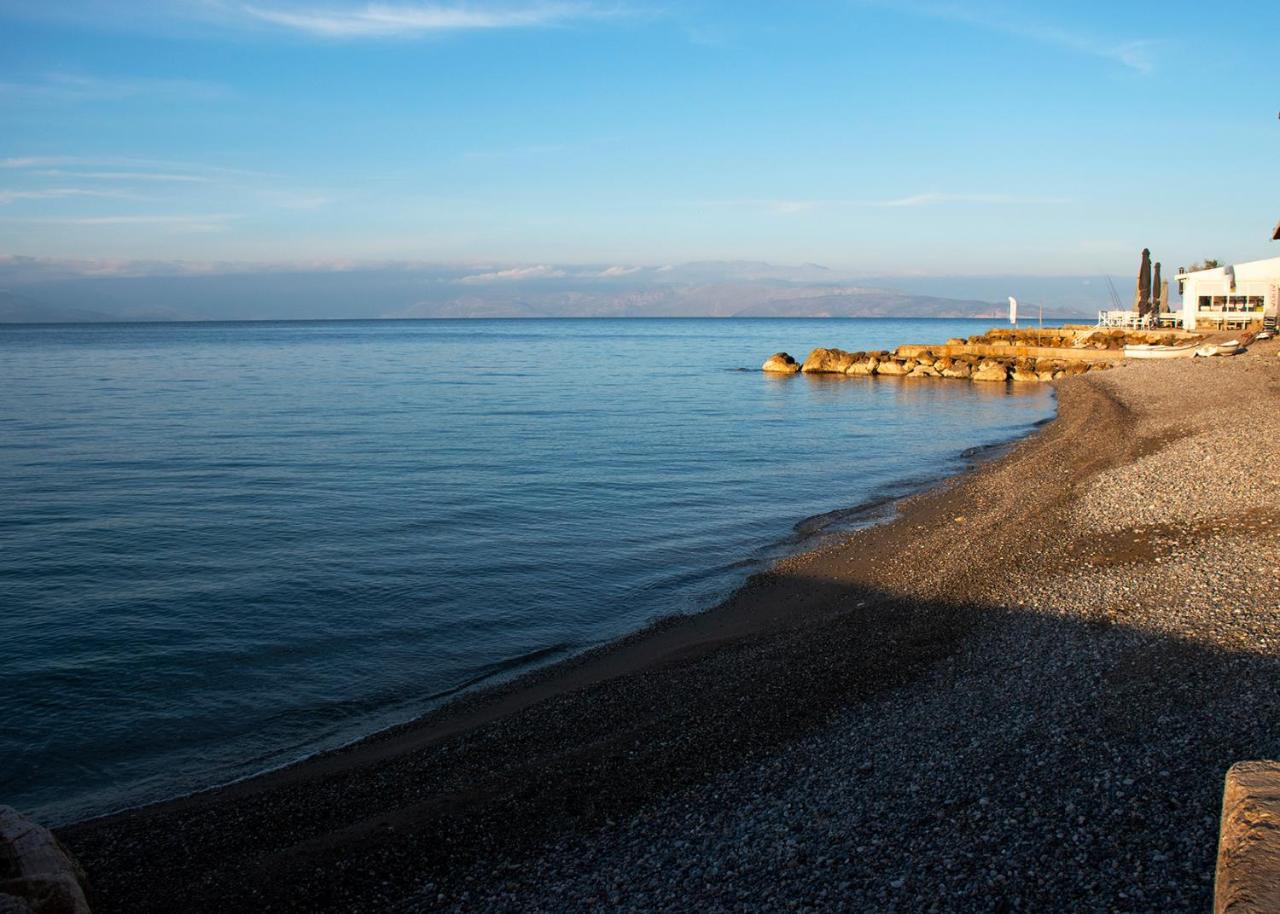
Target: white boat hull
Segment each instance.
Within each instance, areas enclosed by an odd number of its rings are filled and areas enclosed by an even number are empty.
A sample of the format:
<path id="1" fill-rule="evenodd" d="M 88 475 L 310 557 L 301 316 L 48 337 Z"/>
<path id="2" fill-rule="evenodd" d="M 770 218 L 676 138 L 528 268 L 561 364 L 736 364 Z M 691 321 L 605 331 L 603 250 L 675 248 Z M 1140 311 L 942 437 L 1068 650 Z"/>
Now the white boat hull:
<path id="1" fill-rule="evenodd" d="M 1219 344 L 1217 345 L 1208 345 L 1197 348 L 1194 354 L 1198 357 L 1231 356 L 1235 355 L 1244 350 L 1236 344 Z"/>
<path id="2" fill-rule="evenodd" d="M 1170 346 L 1142 344 L 1126 345 L 1123 350 L 1126 359 L 1165 359 L 1190 358 L 1196 355 L 1196 344 L 1191 344 L 1176 346 Z"/>

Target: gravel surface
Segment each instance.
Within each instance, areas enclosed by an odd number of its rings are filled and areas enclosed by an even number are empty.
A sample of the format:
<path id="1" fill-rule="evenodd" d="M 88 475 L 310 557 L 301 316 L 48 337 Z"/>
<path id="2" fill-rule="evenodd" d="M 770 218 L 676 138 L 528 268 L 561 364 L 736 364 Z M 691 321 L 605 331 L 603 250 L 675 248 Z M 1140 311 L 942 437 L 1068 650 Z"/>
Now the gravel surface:
<path id="1" fill-rule="evenodd" d="M 673 623 L 650 639 L 696 630 L 700 637 L 613 678 L 577 685 L 459 735 L 377 759 L 67 829 L 64 834 L 100 888 L 101 910 L 678 911 L 1206 911 L 1209 907 L 1222 776 L 1237 759 L 1280 756 L 1280 466 L 1280 360 L 1273 342 L 1231 359 L 1135 365 L 1061 382 L 1061 418 L 999 460 L 902 505 L 897 521 L 781 563 L 703 621 Z M 753 624 L 709 630 L 711 622 L 743 618 Z"/>
<path id="2" fill-rule="evenodd" d="M 828 726 L 780 752 L 669 797 L 605 828 L 564 836 L 451 908 L 455 910 L 618 910 L 1143 911 L 1208 910 L 1222 773 L 1236 758 L 1280 754 L 1280 573 L 1279 372 L 1264 360 L 1270 350 L 1232 360 L 1146 365 L 1089 379 L 1129 408 L 1133 439 L 1148 442 L 1134 459 L 1093 476 L 1066 512 L 1074 529 L 1058 531 L 1063 542 L 1104 529 L 1144 542 L 1160 531 L 1145 557 L 1083 568 L 1058 561 L 1012 581 L 994 572 L 981 597 L 995 605 L 1017 608 L 912 684 L 842 712 Z M 419 898 L 405 909 L 422 911 L 450 898 Z"/>

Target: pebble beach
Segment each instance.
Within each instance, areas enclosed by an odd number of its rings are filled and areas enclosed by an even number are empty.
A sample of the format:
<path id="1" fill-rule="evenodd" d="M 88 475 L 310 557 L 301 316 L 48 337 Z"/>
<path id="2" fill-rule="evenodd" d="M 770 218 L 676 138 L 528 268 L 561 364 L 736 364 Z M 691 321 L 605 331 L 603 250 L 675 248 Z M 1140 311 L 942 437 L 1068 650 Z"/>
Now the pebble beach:
<path id="1" fill-rule="evenodd" d="M 1210 905 L 1222 776 L 1234 761 L 1280 756 L 1280 476 L 1275 471 L 1275 442 L 1280 439 L 1280 346 L 1272 339 L 1236 357 L 1139 364 L 1057 380 L 1059 417 L 997 459 L 899 504 L 894 520 L 776 563 L 717 608 L 677 619 L 500 687 L 466 697 L 420 721 L 297 766 L 214 791 L 61 829 L 58 835 L 88 869 L 95 911 L 1090 911 L 1206 911 Z M 797 451 L 796 460 L 842 458 Z"/>

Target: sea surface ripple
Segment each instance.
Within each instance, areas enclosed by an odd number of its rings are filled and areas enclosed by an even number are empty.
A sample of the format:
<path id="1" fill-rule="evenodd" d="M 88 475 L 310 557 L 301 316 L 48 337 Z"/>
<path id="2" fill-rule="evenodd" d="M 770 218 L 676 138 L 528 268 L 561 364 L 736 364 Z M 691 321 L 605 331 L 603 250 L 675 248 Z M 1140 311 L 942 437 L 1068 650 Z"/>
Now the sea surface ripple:
<path id="1" fill-rule="evenodd" d="M 767 354 L 783 348 L 800 357 L 816 344 L 869 349 L 981 332 L 989 322 L 909 320 L 681 320 L 410 321 L 0 326 L 0 800 L 58 823 L 239 778 L 411 718 L 458 689 L 566 655 L 669 615 L 708 607 L 765 561 L 864 516 L 842 511 L 920 486 L 962 468 L 965 451 L 1016 437 L 1053 412 L 1051 391 L 946 381 L 765 376 L 756 369 Z"/>

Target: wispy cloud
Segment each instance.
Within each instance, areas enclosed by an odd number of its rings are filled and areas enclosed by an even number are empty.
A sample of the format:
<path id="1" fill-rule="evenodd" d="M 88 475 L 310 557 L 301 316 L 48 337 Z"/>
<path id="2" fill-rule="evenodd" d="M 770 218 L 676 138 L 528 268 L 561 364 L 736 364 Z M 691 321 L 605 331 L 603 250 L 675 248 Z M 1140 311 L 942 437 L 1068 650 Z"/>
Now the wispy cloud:
<path id="1" fill-rule="evenodd" d="M 22 101 L 26 100 L 71 102 L 86 101 L 115 101 L 141 97 L 155 97 L 209 100 L 223 97 L 228 93 L 224 87 L 212 83 L 181 79 L 119 78 L 64 72 L 50 72 L 25 81 L 0 81 L 0 101 Z"/>
<path id="2" fill-rule="evenodd" d="M 4 218 L 3 222 L 42 226 L 87 227 L 152 226 L 163 226 L 172 231 L 187 232 L 216 232 L 226 230 L 229 222 L 240 217 L 234 214 L 215 213 L 211 214 L 169 214 L 163 215 L 141 214 L 111 215 L 58 218 Z"/>
<path id="3" fill-rule="evenodd" d="M 84 171 L 57 169 L 36 169 L 31 174 L 44 177 L 66 177 L 78 179 L 112 181 L 136 181 L 174 183 L 207 183 L 212 179 L 206 175 L 159 172 L 135 171 Z"/>
<path id="4" fill-rule="evenodd" d="M 180 181 L 204 181 L 216 177 L 276 177 L 267 173 L 204 163 L 197 163 L 114 155 L 88 155 L 58 154 L 0 157 L 0 169 L 15 169 L 30 170 L 66 167 L 85 169 L 108 169 L 84 175 L 107 179 L 163 180 Z"/>
<path id="5" fill-rule="evenodd" d="M 30 190 L 0 190 L 0 204 L 6 204 L 19 200 L 55 199 L 81 197 L 108 198 L 124 198 L 130 195 L 116 191 L 79 188 L 60 187 Z"/>
<path id="6" fill-rule="evenodd" d="M 893 199 L 868 202 L 860 205 L 887 207 L 916 207 L 955 204 L 994 205 L 1053 205 L 1070 203 L 1069 198 L 1045 196 L 1024 196 L 1008 194 L 924 193 Z"/>
<path id="7" fill-rule="evenodd" d="M 993 31 L 1111 61 L 1140 73 L 1150 73 L 1154 66 L 1152 53 L 1159 42 L 1142 39 L 1118 39 L 1105 37 L 1089 31 L 1029 19 L 1023 14 L 1006 7 L 997 7 L 987 3 L 929 2 L 925 0 L 860 0 L 862 5 L 887 8 L 919 17 L 953 22 L 989 31 Z"/>
<path id="8" fill-rule="evenodd" d="M 469 275 L 455 281 L 462 284 L 476 284 L 546 278 L 559 278 L 567 275 L 565 271 L 548 265 L 534 265 L 536 266 L 517 267 L 491 272 Z"/>
<path id="9" fill-rule="evenodd" d="M 235 207 L 243 212 L 284 211 L 316 211 L 340 199 L 326 188 L 293 184 L 287 176 L 206 164 L 120 156 L 50 154 L 0 157 L 0 176 L 9 187 L 0 186 L 0 204 L 74 197 L 131 199 L 154 205 L 154 211 L 115 216 L 97 212 L 59 213 L 59 220 L 43 219 L 32 224 L 79 226 L 125 225 L 167 227 L 180 231 L 222 231 L 234 216 L 219 212 L 211 215 L 171 215 L 175 210 L 181 213 L 199 213 L 207 208 Z"/>
<path id="10" fill-rule="evenodd" d="M 878 199 L 746 199 L 692 201 L 692 206 L 735 207 L 764 209 L 783 215 L 791 215 L 822 209 L 853 208 L 905 208 L 958 205 L 996 206 L 1055 205 L 1071 203 L 1070 199 L 1065 197 L 1022 195 L 996 193 L 920 193 L 896 198 Z"/>
<path id="11" fill-rule="evenodd" d="M 562 24 L 574 20 L 602 17 L 611 13 L 592 4 L 571 2 L 536 2 L 518 5 L 490 6 L 432 3 L 367 3 L 353 6 L 245 5 L 241 8 L 248 15 L 263 22 L 315 36 L 334 38 L 355 38 L 409 36 L 451 31 L 524 28 Z"/>

